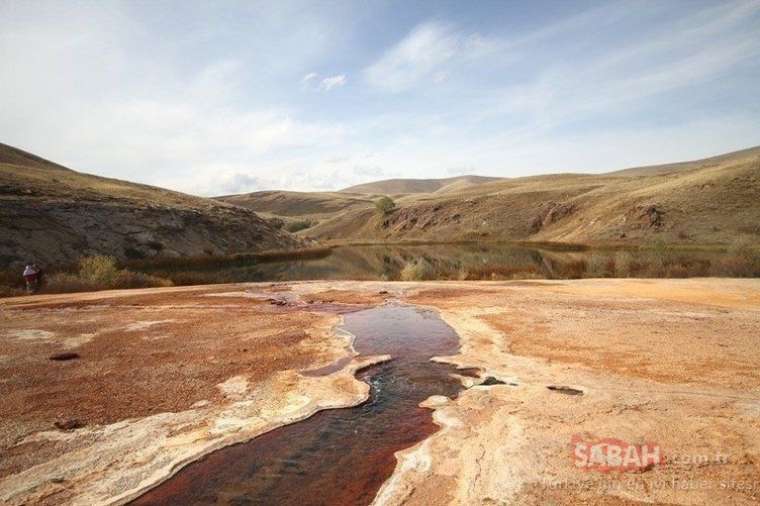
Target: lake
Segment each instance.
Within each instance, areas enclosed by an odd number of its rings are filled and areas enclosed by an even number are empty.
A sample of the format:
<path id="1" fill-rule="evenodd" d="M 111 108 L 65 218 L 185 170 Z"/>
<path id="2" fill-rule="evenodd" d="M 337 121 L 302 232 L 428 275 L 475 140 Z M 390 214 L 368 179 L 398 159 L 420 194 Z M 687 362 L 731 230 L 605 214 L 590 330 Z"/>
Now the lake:
<path id="1" fill-rule="evenodd" d="M 569 251 L 493 243 L 458 243 L 454 244 L 404 244 L 340 246 L 302 257 L 284 258 L 280 256 L 267 260 L 248 258 L 212 259 L 172 259 L 169 265 L 158 261 L 154 266 L 149 259 L 133 269 L 168 278 L 178 284 L 274 281 L 322 280 L 489 280 L 512 279 L 568 279 L 602 277 L 682 277 L 705 276 L 752 276 L 754 265 L 743 265 L 741 259 L 718 250 L 691 250 L 657 246 L 645 249 L 588 249 Z"/>

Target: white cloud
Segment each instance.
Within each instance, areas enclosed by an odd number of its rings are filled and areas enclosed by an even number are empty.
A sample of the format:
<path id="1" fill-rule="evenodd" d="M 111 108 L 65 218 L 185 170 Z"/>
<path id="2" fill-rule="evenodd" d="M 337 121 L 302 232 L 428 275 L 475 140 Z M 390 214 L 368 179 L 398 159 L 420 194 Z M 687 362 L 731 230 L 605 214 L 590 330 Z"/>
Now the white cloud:
<path id="1" fill-rule="evenodd" d="M 347 82 L 347 76 L 344 74 L 340 74 L 332 76 L 329 76 L 322 78 L 318 73 L 312 72 L 305 75 L 301 80 L 302 86 L 306 89 L 314 91 L 323 91 L 328 92 L 336 88 L 344 86 Z"/>
<path id="2" fill-rule="evenodd" d="M 217 187 L 220 189 L 217 196 L 224 195 L 228 195 L 246 193 L 267 189 L 264 182 L 259 178 L 246 173 L 234 172 L 224 172 Z"/>
<path id="3" fill-rule="evenodd" d="M 341 87 L 345 85 L 347 81 L 345 74 L 340 74 L 322 79 L 320 86 L 324 91 L 329 91 L 337 87 Z"/>
<path id="4" fill-rule="evenodd" d="M 435 75 L 440 74 L 442 66 L 453 58 L 462 47 L 462 37 L 451 26 L 437 22 L 429 22 L 416 26 L 404 39 L 384 53 L 380 59 L 372 64 L 364 70 L 364 76 L 369 84 L 378 88 L 393 92 L 400 92 L 409 89 L 421 81 L 430 78 Z"/>
<path id="5" fill-rule="evenodd" d="M 311 84 L 314 80 L 318 78 L 318 74 L 314 72 L 310 72 L 303 77 L 301 82 L 306 85 Z"/>
<path id="6" fill-rule="evenodd" d="M 230 24 L 227 18 L 202 15 L 204 35 L 182 29 L 188 17 L 169 25 L 157 23 L 153 4 L 0 2 L 0 140 L 81 170 L 206 195 L 267 189 L 335 189 L 383 177 L 440 177 L 448 171 L 510 176 L 556 170 L 596 170 L 700 156 L 760 143 L 757 97 L 746 91 L 757 81 L 760 57 L 757 21 L 760 2 L 726 2 L 686 8 L 675 4 L 615 2 L 547 24 L 537 15 L 535 29 L 527 33 L 498 31 L 481 34 L 454 22 L 422 21 L 396 43 L 380 49 L 357 28 L 360 17 L 340 25 L 342 11 L 358 7 L 305 9 L 286 1 L 247 7 L 257 30 Z M 214 16 L 215 8 L 190 2 L 192 6 Z M 306 9 L 305 19 L 292 14 Z M 663 114 L 649 114 L 660 105 Z"/>
<path id="7" fill-rule="evenodd" d="M 346 131 L 340 123 L 304 120 L 296 110 L 286 105 L 257 105 L 249 102 L 244 62 L 235 58 L 213 59 L 190 67 L 156 52 L 132 54 L 142 30 L 118 9 L 87 3 L 62 15 L 52 6 L 48 18 L 30 5 L 19 4 L 18 19 L 0 19 L 0 58 L 9 70 L 0 80 L 0 141 L 28 150 L 78 170 L 205 195 L 260 189 L 274 183 L 284 187 L 301 184 L 296 177 L 283 182 L 281 172 L 276 179 L 270 174 L 286 166 L 295 152 L 323 150 L 328 152 L 341 143 Z M 23 19 L 35 19 L 33 24 L 23 23 Z"/>

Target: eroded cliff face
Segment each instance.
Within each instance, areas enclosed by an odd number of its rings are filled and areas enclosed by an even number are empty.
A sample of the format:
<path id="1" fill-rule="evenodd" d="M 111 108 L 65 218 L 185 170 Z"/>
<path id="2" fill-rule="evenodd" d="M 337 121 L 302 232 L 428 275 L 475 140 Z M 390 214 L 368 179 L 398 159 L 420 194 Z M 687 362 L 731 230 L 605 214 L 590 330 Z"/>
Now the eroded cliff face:
<path id="1" fill-rule="evenodd" d="M 29 261 L 53 265 L 70 263 L 85 255 L 106 254 L 120 259 L 137 258 L 159 255 L 172 256 L 217 255 L 252 252 L 273 249 L 289 249 L 298 245 L 298 241 L 286 232 L 274 228 L 249 209 L 157 188 L 78 173 L 11 147 L 0 144 L 0 266 Z"/>

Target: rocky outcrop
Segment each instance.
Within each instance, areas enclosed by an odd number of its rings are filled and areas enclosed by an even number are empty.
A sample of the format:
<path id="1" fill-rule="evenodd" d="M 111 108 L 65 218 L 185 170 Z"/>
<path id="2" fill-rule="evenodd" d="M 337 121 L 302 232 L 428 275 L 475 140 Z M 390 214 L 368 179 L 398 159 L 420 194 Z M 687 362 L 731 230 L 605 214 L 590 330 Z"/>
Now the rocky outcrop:
<path id="1" fill-rule="evenodd" d="M 646 227 L 658 229 L 662 227 L 664 223 L 664 211 L 654 204 L 638 205 L 637 210 L 639 214 L 639 217 L 644 223 Z"/>
<path id="2" fill-rule="evenodd" d="M 629 223 L 634 229 L 645 230 L 660 231 L 665 224 L 665 212 L 661 205 L 654 203 L 643 203 L 634 206 L 628 210 L 623 220 L 624 223 Z"/>
<path id="3" fill-rule="evenodd" d="M 575 203 L 564 203 L 550 202 L 541 208 L 542 209 L 532 222 L 531 227 L 532 232 L 537 232 L 549 225 L 556 222 L 573 213 L 576 209 Z"/>

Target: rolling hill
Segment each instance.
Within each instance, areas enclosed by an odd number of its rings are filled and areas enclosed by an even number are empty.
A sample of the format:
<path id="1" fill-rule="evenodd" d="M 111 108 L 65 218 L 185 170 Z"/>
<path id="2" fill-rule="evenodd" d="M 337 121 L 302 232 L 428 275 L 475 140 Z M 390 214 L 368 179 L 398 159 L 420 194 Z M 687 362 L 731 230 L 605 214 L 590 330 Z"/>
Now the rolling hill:
<path id="1" fill-rule="evenodd" d="M 639 244 L 657 240 L 683 244 L 729 243 L 742 235 L 760 243 L 760 146 L 702 160 L 630 169 L 602 174 L 560 174 L 507 179 L 468 180 L 464 185 L 453 180 L 393 180 L 356 186 L 337 193 L 300 193 L 296 199 L 284 192 L 278 193 L 276 206 L 259 201 L 255 210 L 274 216 L 286 214 L 288 220 L 306 216 L 316 224 L 298 234 L 316 239 L 339 242 L 424 240 L 429 241 L 496 240 Z M 383 192 L 393 195 L 397 208 L 384 216 L 376 211 L 372 202 Z M 302 203 L 317 198 L 319 213 Z M 355 196 L 364 191 L 364 198 Z"/>
<path id="2" fill-rule="evenodd" d="M 500 180 L 500 178 L 487 177 L 481 176 L 466 175 L 456 177 L 440 179 L 392 179 L 362 184 L 339 190 L 343 193 L 348 193 L 372 195 L 397 195 L 442 192 L 452 190 L 456 191 L 466 187 L 483 183 Z"/>
<path id="3" fill-rule="evenodd" d="M 300 242 L 286 232 L 275 229 L 249 209 L 209 199 L 191 196 L 159 188 L 80 173 L 10 146 L 0 144 L 0 267 L 14 265 L 26 261 L 37 261 L 49 266 L 70 263 L 85 255 L 106 254 L 122 259 L 159 255 L 176 256 L 237 253 L 295 247 Z"/>
<path id="4" fill-rule="evenodd" d="M 372 204 L 371 198 L 365 195 L 331 192 L 264 191 L 219 197 L 215 199 L 247 208 L 255 211 L 285 217 L 311 215 L 315 216 L 328 215 L 358 207 L 365 207 Z"/>

